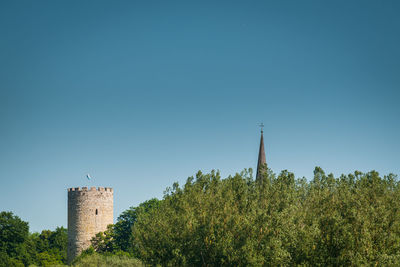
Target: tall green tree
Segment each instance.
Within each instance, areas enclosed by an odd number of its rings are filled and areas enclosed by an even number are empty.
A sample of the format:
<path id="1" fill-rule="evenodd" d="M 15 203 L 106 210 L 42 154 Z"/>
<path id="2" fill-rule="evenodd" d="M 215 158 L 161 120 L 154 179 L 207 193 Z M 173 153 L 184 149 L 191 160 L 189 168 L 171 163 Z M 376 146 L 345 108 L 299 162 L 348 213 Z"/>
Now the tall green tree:
<path id="1" fill-rule="evenodd" d="M 368 173 L 356 172 L 336 178 L 331 174 L 326 174 L 319 166 L 314 169 L 314 177 L 309 182 L 304 178 L 296 179 L 293 173 L 283 171 L 277 176 L 269 170 L 263 174 L 262 183 L 255 183 L 249 171 L 223 179 L 214 171 L 209 174 L 197 173 L 196 178 L 190 177 L 182 187 L 176 183 L 168 190 L 158 208 L 138 215 L 133 228 L 133 242 L 142 261 L 152 265 L 177 266 L 335 266 L 347 265 L 352 266 L 372 265 L 400 266 L 400 186 L 397 176 L 391 174 L 382 178 L 375 170 Z"/>
<path id="2" fill-rule="evenodd" d="M 28 239 L 29 233 L 29 228 L 28 223 L 23 221 L 17 216 L 13 215 L 13 212 L 0 212 L 0 257 L 6 264 L 19 265 L 22 261 L 23 256 L 24 252 L 24 242 Z"/>
<path id="3" fill-rule="evenodd" d="M 154 198 L 140 204 L 136 207 L 131 207 L 127 210 L 122 213 L 118 218 L 113 230 L 114 234 L 115 243 L 116 247 L 122 250 L 130 253 L 134 253 L 133 237 L 132 232 L 132 228 L 136 221 L 137 221 L 138 215 L 144 213 L 148 213 L 149 211 L 158 207 L 160 203 L 159 199 Z"/>
<path id="4" fill-rule="evenodd" d="M 68 241 L 67 230 L 63 227 L 57 227 L 55 231 L 48 230 L 44 230 L 39 234 L 32 234 L 30 238 L 35 252 L 36 262 L 41 265 L 46 265 L 66 263 L 67 253 L 67 247 Z"/>

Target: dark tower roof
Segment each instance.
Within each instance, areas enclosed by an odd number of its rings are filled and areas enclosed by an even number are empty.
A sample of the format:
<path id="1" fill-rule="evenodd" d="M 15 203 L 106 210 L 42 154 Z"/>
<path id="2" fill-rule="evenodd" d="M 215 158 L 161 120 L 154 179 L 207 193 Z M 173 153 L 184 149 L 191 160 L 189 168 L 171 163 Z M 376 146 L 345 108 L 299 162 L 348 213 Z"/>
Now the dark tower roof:
<path id="1" fill-rule="evenodd" d="M 261 130 L 261 135 L 259 151 L 258 160 L 256 177 L 256 181 L 257 181 L 261 178 L 259 177 L 262 172 L 265 171 L 266 165 L 266 159 L 264 146 L 263 135 L 263 130 Z"/>

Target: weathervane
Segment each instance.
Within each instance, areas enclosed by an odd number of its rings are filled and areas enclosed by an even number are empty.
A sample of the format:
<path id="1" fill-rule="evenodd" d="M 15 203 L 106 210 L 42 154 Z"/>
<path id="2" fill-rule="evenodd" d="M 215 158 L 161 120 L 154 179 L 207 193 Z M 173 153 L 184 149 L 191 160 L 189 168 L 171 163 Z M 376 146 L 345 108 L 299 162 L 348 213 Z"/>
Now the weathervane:
<path id="1" fill-rule="evenodd" d="M 264 124 L 262 123 L 260 123 L 259 126 L 261 129 L 261 133 L 263 133 Z"/>

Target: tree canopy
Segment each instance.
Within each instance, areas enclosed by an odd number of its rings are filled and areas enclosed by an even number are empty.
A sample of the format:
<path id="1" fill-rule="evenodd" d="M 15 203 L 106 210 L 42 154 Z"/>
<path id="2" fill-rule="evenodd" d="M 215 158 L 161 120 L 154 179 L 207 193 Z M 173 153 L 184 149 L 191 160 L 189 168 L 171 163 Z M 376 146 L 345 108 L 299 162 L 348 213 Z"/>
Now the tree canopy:
<path id="1" fill-rule="evenodd" d="M 41 266 L 49 266 L 58 264 L 62 264 L 66 262 L 67 244 L 67 231 L 64 227 L 59 227 L 54 231 L 44 230 L 40 233 L 29 233 L 29 227 L 27 222 L 22 221 L 19 217 L 14 215 L 10 212 L 0 212 L 0 266 L 27 266 L 34 264 Z"/>
<path id="2" fill-rule="evenodd" d="M 14 216 L 11 212 L 1 212 L 0 215 L 0 265 L 4 263 L 4 266 L 11 265 L 22 265 L 22 255 L 24 251 L 24 242 L 28 239 L 29 233 L 29 228 L 28 223 L 21 220 L 18 216 Z"/>
<path id="3" fill-rule="evenodd" d="M 167 192 L 159 207 L 139 216 L 133 227 L 133 242 L 137 249 L 139 258 L 152 265 L 160 264 L 164 266 L 262 266 L 282 266 L 303 265 L 310 266 L 353 265 L 400 265 L 400 186 L 394 174 L 382 177 L 375 171 L 367 173 L 357 172 L 335 178 L 332 174 L 326 175 L 322 169 L 317 167 L 314 172 L 314 177 L 309 182 L 304 178 L 296 180 L 293 173 L 284 170 L 277 176 L 269 170 L 264 173 L 260 184 L 254 182 L 248 170 L 222 180 L 219 173 L 214 171 L 209 174 L 197 173 L 196 178 L 190 177 L 182 187 L 176 183 Z"/>
<path id="4" fill-rule="evenodd" d="M 382 177 L 375 171 L 364 173 L 358 171 L 338 177 L 324 172 L 320 167 L 316 167 L 312 179 L 296 178 L 294 174 L 285 170 L 277 175 L 267 168 L 260 180 L 254 181 L 251 169 L 222 180 L 218 171 L 205 174 L 198 172 L 195 177 L 189 177 L 183 186 L 175 183 L 167 189 L 162 200 L 152 199 L 130 208 L 119 215 L 116 225 L 109 225 L 106 231 L 98 233 L 92 240 L 92 246 L 73 263 L 79 266 L 108 263 L 118 266 L 142 266 L 142 262 L 147 265 L 176 266 L 360 266 L 400 266 L 400 183 L 396 175 L 390 174 Z M 64 227 L 30 234 L 28 224 L 10 212 L 0 212 L 0 266 L 27 266 L 31 265 L 48 266 L 66 264 L 67 231 Z"/>

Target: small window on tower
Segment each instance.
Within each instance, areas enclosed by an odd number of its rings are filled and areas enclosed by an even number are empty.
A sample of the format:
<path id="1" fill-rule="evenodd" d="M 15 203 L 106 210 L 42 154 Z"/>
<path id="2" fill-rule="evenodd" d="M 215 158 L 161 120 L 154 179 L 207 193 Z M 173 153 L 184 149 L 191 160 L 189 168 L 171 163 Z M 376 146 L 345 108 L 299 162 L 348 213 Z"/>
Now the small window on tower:
<path id="1" fill-rule="evenodd" d="M 96 209 L 95 214 L 96 215 L 98 215 L 98 209 Z"/>

